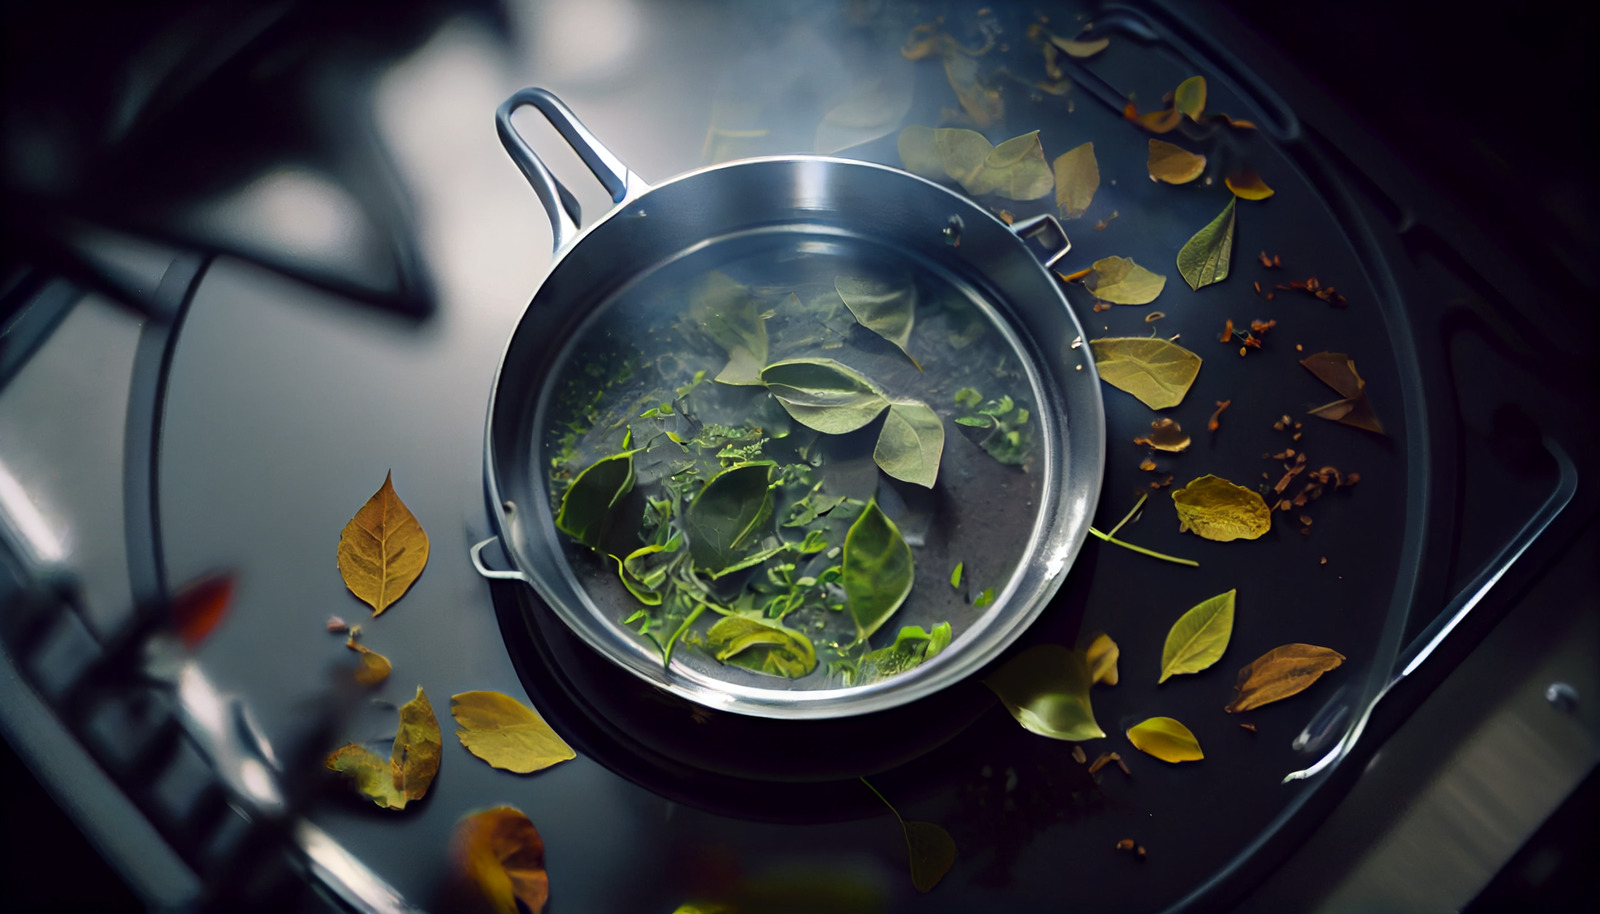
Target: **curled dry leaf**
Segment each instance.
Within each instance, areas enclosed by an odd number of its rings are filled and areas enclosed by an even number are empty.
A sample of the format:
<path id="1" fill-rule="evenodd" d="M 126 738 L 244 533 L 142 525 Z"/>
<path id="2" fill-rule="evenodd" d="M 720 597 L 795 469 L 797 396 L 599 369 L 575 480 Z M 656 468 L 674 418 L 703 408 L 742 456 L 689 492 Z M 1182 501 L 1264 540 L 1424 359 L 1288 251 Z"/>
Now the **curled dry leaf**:
<path id="1" fill-rule="evenodd" d="M 171 603 L 172 621 L 178 635 L 187 648 L 194 649 L 207 637 L 224 616 L 230 604 L 234 589 L 234 577 L 230 572 L 203 576 L 185 585 L 173 595 Z"/>
<path id="2" fill-rule="evenodd" d="M 466 749 L 493 767 L 520 773 L 536 771 L 575 757 L 575 753 L 536 711 L 511 697 L 495 691 L 471 691 L 452 696 L 450 710 L 459 728 L 455 734 Z"/>
<path id="3" fill-rule="evenodd" d="M 1052 166 L 1056 191 L 1056 202 L 1063 217 L 1070 219 L 1079 218 L 1086 212 L 1100 184 L 1100 176 L 1092 142 L 1086 142 L 1068 151 L 1055 159 Z"/>
<path id="4" fill-rule="evenodd" d="M 1070 56 L 1076 58 L 1088 58 L 1103 51 L 1110 43 L 1110 38 L 1101 38 L 1087 41 L 1062 39 L 1056 36 L 1051 36 L 1051 43 Z"/>
<path id="5" fill-rule="evenodd" d="M 1224 710 L 1231 713 L 1249 710 L 1294 695 L 1310 686 L 1324 673 L 1338 667 L 1346 657 L 1328 648 L 1299 643 L 1291 643 L 1275 648 L 1241 669 L 1236 686 L 1236 697 Z"/>
<path id="6" fill-rule="evenodd" d="M 1105 736 L 1095 721 L 1089 698 L 1091 675 L 1085 654 L 1058 645 L 1042 644 L 1030 648 L 1017 655 L 993 672 L 984 682 L 998 697 L 1015 719 L 1027 730 L 1046 737 L 1069 741 L 1081 741 Z"/>
<path id="7" fill-rule="evenodd" d="M 1176 145 L 1152 138 L 1149 142 L 1147 169 L 1152 180 L 1176 185 L 1191 182 L 1203 173 L 1207 161 L 1205 156 L 1187 151 Z"/>
<path id="8" fill-rule="evenodd" d="M 1236 590 L 1231 590 L 1201 602 L 1182 615 L 1170 629 L 1163 648 L 1161 673 L 1157 684 L 1164 682 L 1173 675 L 1197 673 L 1212 666 L 1223 654 L 1231 637 L 1235 606 Z"/>
<path id="9" fill-rule="evenodd" d="M 1271 525 L 1270 510 L 1258 493 L 1213 475 L 1207 475 L 1193 480 L 1186 487 L 1172 491 L 1172 496 L 1180 522 L 1180 532 L 1191 531 L 1205 539 L 1221 542 L 1243 539 L 1256 539 L 1268 531 Z"/>
<path id="10" fill-rule="evenodd" d="M 1094 638 L 1087 649 L 1085 658 L 1092 683 L 1102 683 L 1112 686 L 1116 685 L 1119 679 L 1117 665 L 1120 654 L 1119 646 L 1107 635 L 1102 633 Z"/>
<path id="11" fill-rule="evenodd" d="M 1154 449 L 1174 453 L 1180 453 L 1187 449 L 1192 441 L 1190 437 L 1175 420 L 1163 417 L 1152 422 L 1150 432 L 1147 436 L 1134 439 L 1134 444 L 1148 446 Z"/>
<path id="12" fill-rule="evenodd" d="M 1236 197 L 1254 201 L 1269 198 L 1275 193 L 1254 170 L 1246 167 L 1241 169 L 1238 173 L 1225 178 L 1225 184 Z"/>
<path id="13" fill-rule="evenodd" d="M 1153 409 L 1169 408 L 1181 403 L 1198 374 L 1202 361 L 1195 353 L 1162 338 L 1104 338 L 1090 341 L 1097 369 L 1105 382 L 1134 396 Z"/>
<path id="14" fill-rule="evenodd" d="M 382 486 L 343 528 L 337 550 L 337 566 L 348 588 L 359 598 L 373 607 L 374 616 L 380 614 L 401 597 L 421 574 L 428 560 L 429 540 L 415 517 L 395 492 L 390 473 Z"/>
<path id="15" fill-rule="evenodd" d="M 1219 215 L 1188 240 L 1180 250 L 1177 257 L 1177 265 L 1180 273 L 1195 291 L 1228 277 L 1235 227 L 1235 200 L 1231 199 Z"/>
<path id="16" fill-rule="evenodd" d="M 1178 85 L 1173 94 L 1173 106 L 1178 111 L 1197 122 L 1201 119 L 1205 106 L 1207 91 L 1206 81 L 1201 75 L 1186 79 Z"/>
<path id="17" fill-rule="evenodd" d="M 512 807 L 503 806 L 468 814 L 457 823 L 451 839 L 450 910 L 471 914 L 518 914 L 519 904 L 534 914 L 542 912 L 548 900 L 549 883 L 544 861 L 544 847 L 538 831 L 525 815 Z"/>
<path id="18" fill-rule="evenodd" d="M 1130 728 L 1126 733 L 1129 740 L 1137 749 L 1164 761 L 1172 763 L 1204 759 L 1203 753 L 1194 734 L 1177 720 L 1166 717 L 1153 717 Z"/>
<path id="19" fill-rule="evenodd" d="M 1367 398 L 1364 381 L 1357 372 L 1353 360 L 1343 353 L 1321 352 L 1306 358 L 1300 362 L 1319 379 L 1340 394 L 1343 399 L 1310 410 L 1310 414 L 1382 435 L 1384 430 L 1372 410 Z"/>
<path id="20" fill-rule="evenodd" d="M 1093 270 L 1084 280 L 1084 286 L 1098 299 L 1124 305 L 1143 305 L 1154 301 L 1164 288 L 1166 277 L 1149 271 L 1128 258 L 1113 256 L 1098 260 L 1093 265 Z"/>
<path id="21" fill-rule="evenodd" d="M 1182 113 L 1174 108 L 1170 108 L 1139 114 L 1136 105 L 1131 102 L 1125 106 L 1124 113 L 1125 118 L 1154 133 L 1164 134 L 1177 128 L 1182 119 Z"/>
<path id="22" fill-rule="evenodd" d="M 363 746 L 356 744 L 347 744 L 328 756 L 325 767 L 344 774 L 353 781 L 355 789 L 381 807 L 398 810 L 424 797 L 438 771 L 442 746 L 441 733 L 433 709 L 420 685 L 414 699 L 399 708 L 399 727 L 387 762 Z"/>
<path id="23" fill-rule="evenodd" d="M 359 665 L 354 675 L 357 683 L 366 686 L 376 685 L 386 679 L 392 671 L 392 665 L 386 657 L 358 643 L 355 631 L 351 631 L 346 643 L 347 648 L 358 653 L 360 657 Z"/>

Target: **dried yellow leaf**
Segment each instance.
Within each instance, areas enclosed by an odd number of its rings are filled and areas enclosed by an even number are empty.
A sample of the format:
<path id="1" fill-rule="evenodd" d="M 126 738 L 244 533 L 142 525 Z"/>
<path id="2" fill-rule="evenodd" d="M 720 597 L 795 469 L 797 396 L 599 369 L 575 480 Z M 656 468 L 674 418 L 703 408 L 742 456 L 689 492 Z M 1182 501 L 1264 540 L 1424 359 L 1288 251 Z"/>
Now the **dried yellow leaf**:
<path id="1" fill-rule="evenodd" d="M 1084 279 L 1084 285 L 1097 299 L 1118 304 L 1131 305 L 1143 305 L 1151 302 L 1160 295 L 1165 285 L 1166 277 L 1152 272 L 1126 257 L 1111 256 L 1096 261 L 1090 274 Z"/>
<path id="2" fill-rule="evenodd" d="M 337 563 L 341 576 L 352 593 L 372 607 L 374 616 L 380 614 L 402 596 L 423 571 L 430 551 L 428 538 L 415 517 L 395 492 L 390 473 L 382 486 L 343 528 L 337 550 Z"/>
<path id="3" fill-rule="evenodd" d="M 1239 539 L 1256 539 L 1268 531 L 1271 525 L 1271 511 L 1258 493 L 1213 475 L 1196 478 L 1183 488 L 1172 491 L 1172 496 L 1180 522 L 1180 531 L 1191 531 L 1206 539 L 1223 542 Z"/>
<path id="4" fill-rule="evenodd" d="M 1240 198 L 1253 201 L 1265 199 L 1272 196 L 1275 192 L 1272 188 L 1268 186 L 1256 172 L 1246 166 L 1238 173 L 1225 178 L 1225 184 L 1234 195 Z"/>
<path id="5" fill-rule="evenodd" d="M 349 744 L 337 750 L 326 759 L 326 768 L 346 774 L 354 783 L 356 790 L 382 808 L 403 809 L 407 803 L 424 797 L 438 771 L 442 749 L 441 732 L 430 704 L 422 688 L 418 687 L 415 698 L 399 709 L 399 726 L 388 762 L 359 744 Z"/>
<path id="6" fill-rule="evenodd" d="M 1173 763 L 1203 759 L 1203 754 L 1195 736 L 1188 728 L 1175 719 L 1164 717 L 1154 717 L 1135 725 L 1125 732 L 1129 740 L 1138 749 L 1161 760 Z"/>
<path id="7" fill-rule="evenodd" d="M 355 680 L 362 685 L 369 686 L 378 684 L 388 677 L 392 670 L 392 665 L 385 656 L 357 643 L 355 632 L 352 631 L 346 646 L 360 655 L 360 664 L 354 675 Z"/>
<path id="8" fill-rule="evenodd" d="M 1174 343 L 1158 338 L 1135 337 L 1131 338 L 1104 338 L 1090 341 L 1097 369 L 1103 381 L 1134 396 L 1154 410 L 1168 408 L 1180 404 L 1199 373 L 1202 361 L 1198 355 Z"/>
<path id="9" fill-rule="evenodd" d="M 1174 144 L 1152 138 L 1149 142 L 1147 169 L 1152 180 L 1175 184 L 1183 184 L 1194 180 L 1205 170 L 1206 156 L 1190 152 Z"/>
<path id="10" fill-rule="evenodd" d="M 1117 665 L 1120 653 L 1118 645 L 1103 632 L 1096 636 L 1086 650 L 1086 661 L 1092 682 L 1115 686 L 1119 679 Z"/>
<path id="11" fill-rule="evenodd" d="M 548 900 L 549 882 L 545 866 L 542 838 L 527 816 L 512 807 L 502 806 L 466 815 L 458 822 L 451 839 L 450 910 L 473 914 L 518 914 L 519 903 L 534 914 L 541 914 Z"/>
<path id="12" fill-rule="evenodd" d="M 1079 218 L 1086 212 L 1100 184 L 1100 176 L 1092 142 L 1086 142 L 1057 157 L 1052 164 L 1056 190 L 1056 201 L 1064 219 Z"/>
<path id="13" fill-rule="evenodd" d="M 535 711 L 507 695 L 492 691 L 474 691 L 454 695 L 451 700 L 451 713 L 459 727 L 456 734 L 464 747 L 493 767 L 520 773 L 536 771 L 575 757 L 575 753 Z"/>

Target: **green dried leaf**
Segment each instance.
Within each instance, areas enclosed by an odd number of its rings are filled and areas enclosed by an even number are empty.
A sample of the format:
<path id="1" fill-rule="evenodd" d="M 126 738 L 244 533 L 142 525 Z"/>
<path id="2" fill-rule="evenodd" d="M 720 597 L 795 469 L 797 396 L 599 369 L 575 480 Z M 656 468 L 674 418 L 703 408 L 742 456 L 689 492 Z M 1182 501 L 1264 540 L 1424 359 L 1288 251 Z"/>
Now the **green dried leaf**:
<path id="1" fill-rule="evenodd" d="M 861 661 L 855 682 L 865 684 L 915 668 L 940 653 L 952 641 L 952 627 L 947 621 L 938 625 L 930 632 L 918 626 L 908 626 L 901 628 L 894 643 L 890 646 L 869 652 Z"/>
<path id="2" fill-rule="evenodd" d="M 830 359 L 792 359 L 780 361 L 766 367 L 761 374 L 762 381 L 791 417 L 807 427 L 829 434 L 841 434 L 857 430 L 870 422 L 889 405 L 888 400 L 872 382 L 849 367 Z"/>
<path id="3" fill-rule="evenodd" d="M 1230 590 L 1199 603 L 1178 619 L 1170 629 L 1164 645 L 1159 683 L 1164 682 L 1173 675 L 1196 673 L 1208 668 L 1218 661 L 1224 652 L 1230 639 L 1234 615 L 1236 590 Z"/>
<path id="4" fill-rule="evenodd" d="M 1194 290 L 1220 281 L 1228 277 L 1235 227 L 1236 199 L 1230 198 L 1228 204 L 1218 216 L 1188 240 L 1180 250 L 1177 259 L 1179 272 Z"/>
<path id="5" fill-rule="evenodd" d="M 451 696 L 451 713 L 459 728 L 455 734 L 467 750 L 493 767 L 520 773 L 530 773 L 576 757 L 575 753 L 536 711 L 507 695 L 493 691 L 470 691 Z"/>
<path id="6" fill-rule="evenodd" d="M 354 782 L 355 789 L 381 807 L 398 810 L 424 797 L 438 771 L 442 745 L 441 732 L 430 704 L 422 688 L 418 687 L 415 698 L 399 708 L 399 727 L 387 762 L 363 746 L 349 743 L 328 756 L 325 763 L 327 768 L 345 774 Z"/>
<path id="7" fill-rule="evenodd" d="M 1204 110 L 1207 92 L 1205 79 L 1201 76 L 1193 76 L 1180 83 L 1174 92 L 1173 101 L 1174 108 L 1196 122 L 1200 120 Z"/>
<path id="8" fill-rule="evenodd" d="M 946 830 L 934 823 L 922 821 L 903 821 L 913 885 L 920 892 L 929 892 L 953 866 L 957 851 L 955 843 Z"/>
<path id="9" fill-rule="evenodd" d="M 870 636 L 899 608 L 909 594 L 914 581 L 914 564 L 910 548 L 893 522 L 883 513 L 875 501 L 870 502 L 848 531 L 843 548 L 841 582 L 846 594 L 846 606 L 862 638 Z"/>
<path id="10" fill-rule="evenodd" d="M 598 548 L 611 524 L 615 507 L 634 487 L 633 451 L 603 457 L 581 472 L 569 485 L 562 498 L 556 521 L 556 527 L 588 547 Z"/>
<path id="11" fill-rule="evenodd" d="M 897 140 L 897 149 L 904 168 L 911 173 L 935 181 L 944 181 L 949 176 L 936 141 L 936 132 L 934 128 L 924 125 L 911 125 L 901 131 Z"/>
<path id="12" fill-rule="evenodd" d="M 1036 131 L 1009 139 L 993 147 L 981 133 L 959 128 L 940 128 L 935 131 L 935 143 L 947 174 L 958 181 L 966 191 L 974 195 L 995 194 L 1013 200 L 1031 200 L 1047 195 L 1054 184 L 1051 168 L 1046 160 Z"/>
<path id="13" fill-rule="evenodd" d="M 1073 219 L 1081 217 L 1089 207 L 1100 184 L 1100 176 L 1092 142 L 1086 142 L 1059 156 L 1053 163 L 1053 169 L 1056 191 L 1056 202 L 1064 218 Z"/>
<path id="14" fill-rule="evenodd" d="M 835 288 L 845 305 L 861 325 L 892 343 L 908 356 L 920 371 L 920 365 L 907 349 L 915 318 L 916 287 L 909 277 L 901 277 L 893 283 L 869 278 L 842 275 L 836 277 Z"/>
<path id="15" fill-rule="evenodd" d="M 1172 496 L 1180 522 L 1180 532 L 1191 531 L 1206 539 L 1221 542 L 1258 538 L 1271 528 L 1271 511 L 1257 492 L 1212 475 L 1207 475 L 1191 481 L 1186 487 L 1172 491 Z"/>
<path id="16" fill-rule="evenodd" d="M 770 518 L 773 506 L 773 496 L 768 484 L 772 462 L 760 462 L 738 465 L 724 470 L 710 479 L 685 512 L 684 523 L 689 539 L 690 553 L 696 567 L 713 574 L 720 572 L 739 561 L 761 538 L 761 531 Z"/>
<path id="17" fill-rule="evenodd" d="M 1205 156 L 1187 151 L 1176 145 L 1152 138 L 1149 142 L 1147 169 L 1152 180 L 1161 181 L 1171 184 L 1183 184 L 1193 181 L 1203 173 L 1207 161 Z"/>
<path id="18" fill-rule="evenodd" d="M 718 661 L 757 672 L 791 679 L 806 675 L 817 666 L 815 648 L 806 636 L 755 614 L 738 613 L 721 619 L 706 632 L 706 644 Z"/>
<path id="19" fill-rule="evenodd" d="M 995 692 L 1010 713 L 1025 729 L 1040 735 L 1060 740 L 1079 741 L 1101 737 L 1105 735 L 1095 722 L 1089 698 L 1089 691 L 1092 680 L 1084 654 L 1058 645 L 1045 644 L 1032 647 L 1015 656 L 984 680 L 985 685 Z"/>
<path id="20" fill-rule="evenodd" d="M 1164 761 L 1171 763 L 1203 759 L 1203 754 L 1193 733 L 1181 723 L 1169 717 L 1154 717 L 1135 725 L 1126 732 L 1128 739 L 1137 749 Z"/>
<path id="21" fill-rule="evenodd" d="M 1237 680 L 1235 700 L 1224 709 L 1229 713 L 1249 710 L 1299 693 L 1316 681 L 1322 674 L 1338 667 L 1346 657 L 1328 648 L 1298 643 L 1292 643 L 1275 648 L 1241 669 Z"/>
<path id="22" fill-rule="evenodd" d="M 940 417 L 929 407 L 919 401 L 891 403 L 874 451 L 874 460 L 885 473 L 897 479 L 932 488 L 937 477 L 945 436 Z"/>
<path id="23" fill-rule="evenodd" d="M 1100 377 L 1109 384 L 1134 396 L 1153 409 L 1169 408 L 1180 404 L 1198 374 L 1202 361 L 1196 354 L 1162 338 L 1106 338 L 1090 341 Z"/>
<path id="24" fill-rule="evenodd" d="M 1118 256 L 1112 256 L 1096 261 L 1090 274 L 1084 280 L 1084 286 L 1098 299 L 1122 305 L 1145 305 L 1156 299 L 1164 288 L 1166 277 L 1154 273 L 1140 266 L 1130 259 Z"/>

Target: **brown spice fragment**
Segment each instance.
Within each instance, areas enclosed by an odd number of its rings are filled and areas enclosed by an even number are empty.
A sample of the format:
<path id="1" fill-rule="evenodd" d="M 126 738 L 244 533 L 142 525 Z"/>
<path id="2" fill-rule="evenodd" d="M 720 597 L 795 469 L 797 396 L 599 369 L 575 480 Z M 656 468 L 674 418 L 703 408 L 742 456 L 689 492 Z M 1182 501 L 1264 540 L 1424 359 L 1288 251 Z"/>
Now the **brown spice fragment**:
<path id="1" fill-rule="evenodd" d="M 1099 313 L 1111 309 L 1111 305 L 1107 303 L 1097 301 L 1094 305 L 1092 310 L 1096 313 Z"/>
<path id="2" fill-rule="evenodd" d="M 1252 723 L 1241 723 L 1240 727 L 1254 733 L 1257 732 L 1257 726 Z"/>
<path id="3" fill-rule="evenodd" d="M 1139 464 L 1139 469 L 1143 471 L 1150 472 L 1156 470 L 1157 466 L 1153 460 L 1147 457 Z"/>
<path id="4" fill-rule="evenodd" d="M 1220 426 L 1220 416 L 1231 404 L 1231 398 L 1230 400 L 1216 401 L 1217 408 L 1210 418 L 1208 423 L 1208 427 L 1211 432 L 1217 432 Z"/>
<path id="5" fill-rule="evenodd" d="M 1115 752 L 1105 752 L 1100 754 L 1088 768 L 1088 773 L 1092 775 L 1098 772 L 1100 769 L 1113 762 L 1117 762 L 1125 773 L 1129 773 L 1126 765 L 1122 763 L 1120 755 Z"/>
<path id="6" fill-rule="evenodd" d="M 330 633 L 344 633 L 349 631 L 349 626 L 341 617 L 334 615 L 329 617 L 326 623 L 326 630 Z"/>
<path id="7" fill-rule="evenodd" d="M 1064 274 L 1057 272 L 1057 276 L 1064 282 L 1072 282 L 1082 279 L 1094 271 L 1092 268 L 1086 268 L 1069 274 Z"/>
<path id="8" fill-rule="evenodd" d="M 1118 841 L 1116 845 L 1116 849 L 1126 851 L 1134 849 L 1135 843 L 1133 839 L 1129 838 L 1125 838 Z"/>
<path id="9" fill-rule="evenodd" d="M 1081 745 L 1074 744 L 1072 748 L 1072 756 L 1075 761 L 1080 764 L 1084 764 L 1087 760 L 1086 754 Z"/>
<path id="10" fill-rule="evenodd" d="M 1322 556 L 1319 561 L 1319 565 L 1326 565 L 1328 561 L 1326 556 Z"/>
<path id="11" fill-rule="evenodd" d="M 1234 325 L 1231 319 L 1225 320 L 1225 327 L 1219 339 L 1219 342 L 1226 343 L 1230 341 L 1234 334 Z"/>
<path id="12" fill-rule="evenodd" d="M 1141 861 L 1146 859 L 1146 850 L 1142 845 L 1136 846 L 1135 852 Z"/>

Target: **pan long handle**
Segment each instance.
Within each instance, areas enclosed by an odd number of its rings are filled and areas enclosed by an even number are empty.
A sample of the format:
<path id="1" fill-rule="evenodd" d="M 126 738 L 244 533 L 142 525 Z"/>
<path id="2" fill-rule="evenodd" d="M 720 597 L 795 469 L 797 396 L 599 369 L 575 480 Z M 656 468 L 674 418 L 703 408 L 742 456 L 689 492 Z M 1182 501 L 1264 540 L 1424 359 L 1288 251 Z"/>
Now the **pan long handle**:
<path id="1" fill-rule="evenodd" d="M 585 128 L 568 107 L 548 90 L 526 87 L 509 97 L 496 111 L 497 131 L 506 150 L 533 187 L 551 220 L 555 251 L 561 251 L 578 235 L 582 219 L 578 202 L 553 174 L 512 123 L 512 115 L 522 106 L 532 106 L 542 113 L 569 144 L 618 205 L 649 188 L 635 175 L 589 131 Z"/>

